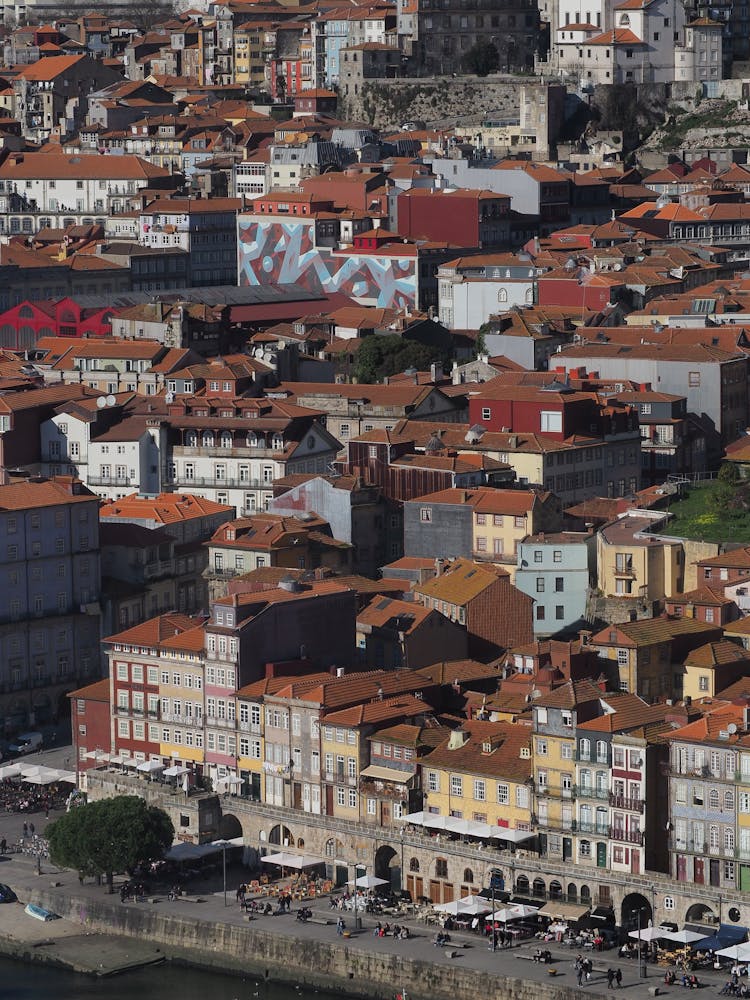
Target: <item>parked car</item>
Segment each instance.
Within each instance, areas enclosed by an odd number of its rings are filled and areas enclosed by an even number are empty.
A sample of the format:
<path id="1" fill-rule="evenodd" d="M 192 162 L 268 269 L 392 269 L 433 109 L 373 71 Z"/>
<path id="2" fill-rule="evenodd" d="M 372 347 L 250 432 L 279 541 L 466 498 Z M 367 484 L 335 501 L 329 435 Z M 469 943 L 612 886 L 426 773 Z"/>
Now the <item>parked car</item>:
<path id="1" fill-rule="evenodd" d="M 19 735 L 8 747 L 8 754 L 11 756 L 20 756 L 29 754 L 41 749 L 43 742 L 43 735 L 39 732 L 27 732 Z"/>
<path id="2" fill-rule="evenodd" d="M 17 897 L 13 890 L 7 885 L 0 883 L 0 904 L 5 903 L 17 902 Z"/>

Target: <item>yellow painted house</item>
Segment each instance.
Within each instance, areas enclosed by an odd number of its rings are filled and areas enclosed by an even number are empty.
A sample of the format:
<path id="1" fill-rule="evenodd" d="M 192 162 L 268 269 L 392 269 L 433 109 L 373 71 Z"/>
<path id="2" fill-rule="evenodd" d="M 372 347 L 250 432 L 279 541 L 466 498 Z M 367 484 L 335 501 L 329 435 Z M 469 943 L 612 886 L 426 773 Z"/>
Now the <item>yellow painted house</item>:
<path id="1" fill-rule="evenodd" d="M 160 742 L 160 752 L 163 757 L 170 757 L 175 761 L 192 762 L 200 766 L 204 761 L 203 735 L 204 677 L 204 631 L 202 626 L 197 626 L 169 639 L 162 640 L 160 648 L 160 674 L 159 695 L 161 711 Z"/>
<path id="2" fill-rule="evenodd" d="M 663 601 L 667 596 L 682 592 L 684 580 L 684 554 L 680 540 L 668 540 L 650 533 L 660 529 L 666 521 L 665 513 L 642 510 L 629 510 L 616 520 L 603 527 L 597 536 L 597 566 L 598 588 L 605 597 L 629 598 L 646 602 Z"/>
<path id="3" fill-rule="evenodd" d="M 531 832 L 531 729 L 524 724 L 467 720 L 422 760 L 424 811 L 434 816 L 453 817 L 506 829 L 511 833 Z M 435 902 L 446 902 L 472 891 L 478 891 L 487 882 L 488 872 L 467 867 L 460 883 L 448 880 L 448 870 L 436 850 L 429 872 L 407 871 L 407 886 L 414 899 L 427 895 Z"/>

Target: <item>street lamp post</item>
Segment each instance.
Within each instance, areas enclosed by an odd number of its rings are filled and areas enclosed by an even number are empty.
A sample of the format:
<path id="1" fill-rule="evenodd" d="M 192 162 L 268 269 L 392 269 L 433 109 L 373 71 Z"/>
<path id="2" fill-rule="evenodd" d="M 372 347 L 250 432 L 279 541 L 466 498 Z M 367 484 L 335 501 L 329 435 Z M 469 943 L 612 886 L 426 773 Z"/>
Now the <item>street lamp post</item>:
<path id="1" fill-rule="evenodd" d="M 643 961 L 641 931 L 642 924 L 641 919 L 641 915 L 645 910 L 642 908 L 638 908 L 637 913 L 638 945 L 638 973 L 639 979 L 646 978 L 647 976 L 645 965 Z"/>
<path id="2" fill-rule="evenodd" d="M 366 867 L 355 862 L 353 866 L 354 872 L 354 905 L 353 909 L 354 917 L 354 925 L 355 929 L 361 929 L 362 924 L 361 922 L 361 918 L 358 913 L 358 887 L 357 883 L 358 877 L 357 873 L 360 868 Z"/>
<path id="3" fill-rule="evenodd" d="M 495 926 L 495 898 L 496 878 L 502 875 L 501 869 L 495 868 L 491 868 L 490 871 L 491 892 L 492 912 L 492 924 L 491 933 L 492 937 L 491 946 L 491 950 L 495 953 L 497 945 L 497 936 Z"/>

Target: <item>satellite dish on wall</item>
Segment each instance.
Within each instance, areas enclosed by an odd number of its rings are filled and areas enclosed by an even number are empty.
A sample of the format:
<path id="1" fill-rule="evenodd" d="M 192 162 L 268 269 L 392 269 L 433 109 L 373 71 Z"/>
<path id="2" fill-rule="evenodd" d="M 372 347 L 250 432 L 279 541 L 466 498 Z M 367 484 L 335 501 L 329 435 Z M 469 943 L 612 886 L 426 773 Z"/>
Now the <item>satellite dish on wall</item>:
<path id="1" fill-rule="evenodd" d="M 107 404 L 106 399 L 103 395 L 96 398 L 96 405 L 98 409 L 104 408 Z"/>
<path id="2" fill-rule="evenodd" d="M 115 396 L 110 394 L 106 398 L 106 405 L 109 407 L 116 405 L 116 400 Z"/>
<path id="3" fill-rule="evenodd" d="M 734 723 L 730 723 L 727 727 L 727 731 L 730 735 L 734 735 L 737 731 L 738 726 Z"/>
<path id="4" fill-rule="evenodd" d="M 174 401 L 174 393 L 170 392 L 169 392 L 165 394 L 165 401 L 167 405 L 172 404 Z"/>

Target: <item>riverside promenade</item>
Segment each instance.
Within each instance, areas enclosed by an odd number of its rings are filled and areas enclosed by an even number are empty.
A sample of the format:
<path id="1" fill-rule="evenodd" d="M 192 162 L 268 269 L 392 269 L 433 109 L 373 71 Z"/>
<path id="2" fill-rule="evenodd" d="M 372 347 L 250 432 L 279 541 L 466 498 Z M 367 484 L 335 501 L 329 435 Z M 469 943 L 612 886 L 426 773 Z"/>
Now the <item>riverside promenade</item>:
<path id="1" fill-rule="evenodd" d="M 148 901 L 120 903 L 120 897 L 89 881 L 81 885 L 75 873 L 56 869 L 46 860 L 37 875 L 35 857 L 12 855 L 0 860 L 0 881 L 12 885 L 22 903 L 38 902 L 64 914 L 66 919 L 41 924 L 23 913 L 19 905 L 0 905 L 0 951 L 48 961 L 99 974 L 110 974 L 166 958 L 293 983 L 303 983 L 356 995 L 391 1000 L 404 988 L 413 1000 L 431 1000 L 435 997 L 459 997 L 480 991 L 521 1000 L 528 998 L 579 998 L 585 994 L 612 997 L 621 992 L 636 1000 L 647 1000 L 657 987 L 660 995 L 683 993 L 682 986 L 665 987 L 662 968 L 649 964 L 645 979 L 639 979 L 637 961 L 618 959 L 616 950 L 587 953 L 595 967 L 590 981 L 579 990 L 573 965 L 577 953 L 552 943 L 545 944 L 554 957 L 550 966 L 530 960 L 539 943 L 535 940 L 493 953 L 483 937 L 452 932 L 450 946 L 434 947 L 435 928 L 399 917 L 412 934 L 409 940 L 376 937 L 373 932 L 377 918 L 362 913 L 362 929 L 355 929 L 352 913 L 344 914 L 351 938 L 337 936 L 336 917 L 325 898 L 315 902 L 313 920 L 304 924 L 295 919 L 296 905 L 290 915 L 247 918 L 235 901 L 236 886 L 244 877 L 244 869 L 230 868 L 226 904 L 221 880 L 188 884 L 189 898 L 170 900 L 163 894 L 148 896 Z M 723 972 L 700 973 L 703 994 L 716 994 L 727 977 Z M 610 991 L 607 987 L 607 967 L 622 970 L 622 987 Z"/>

